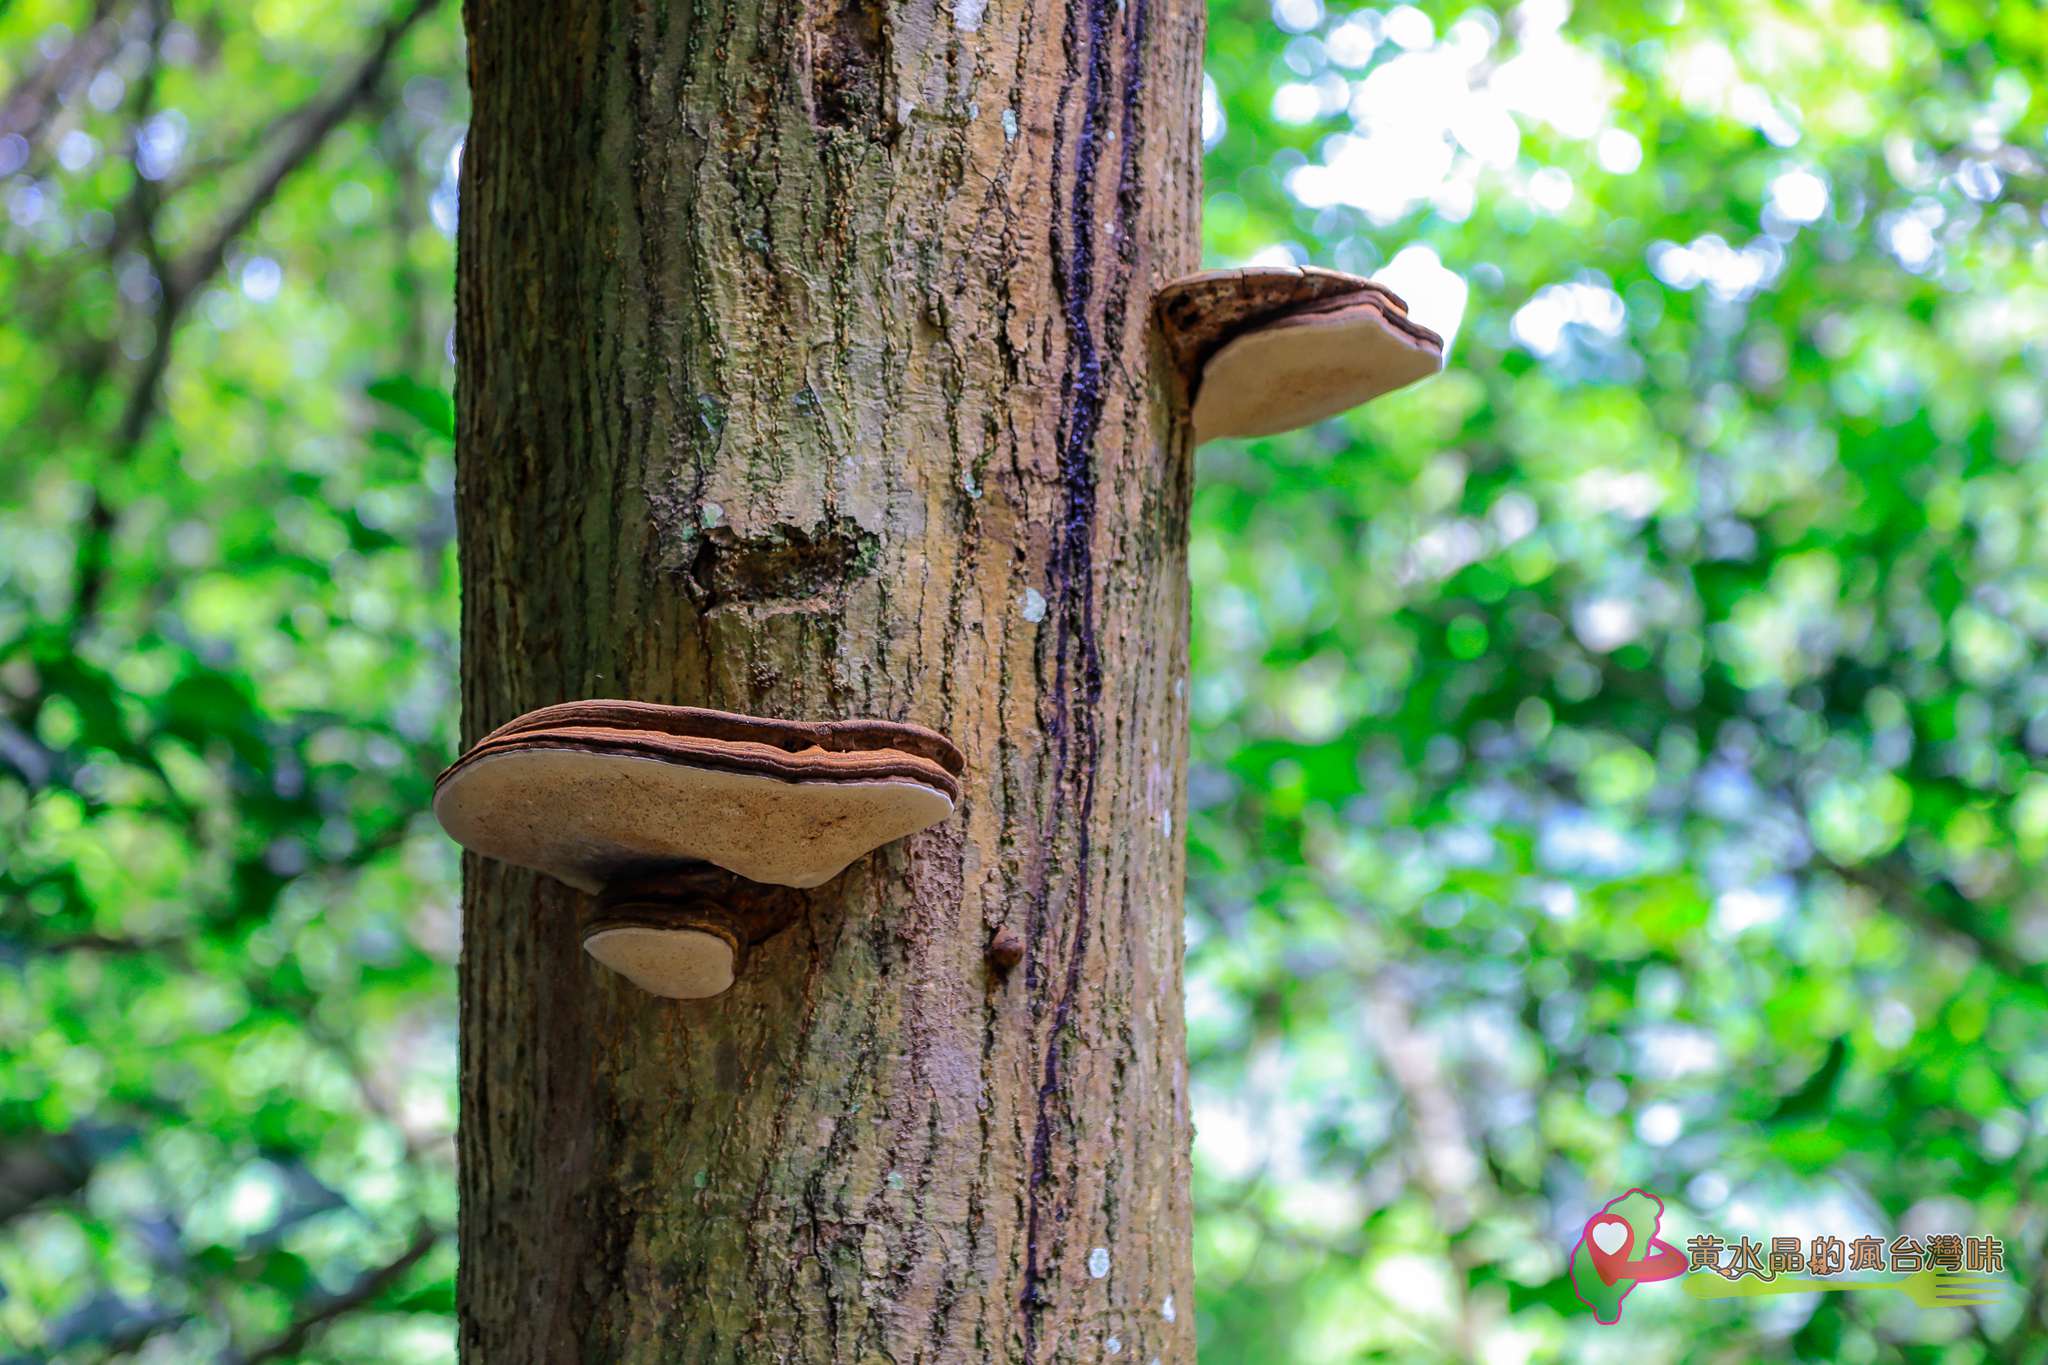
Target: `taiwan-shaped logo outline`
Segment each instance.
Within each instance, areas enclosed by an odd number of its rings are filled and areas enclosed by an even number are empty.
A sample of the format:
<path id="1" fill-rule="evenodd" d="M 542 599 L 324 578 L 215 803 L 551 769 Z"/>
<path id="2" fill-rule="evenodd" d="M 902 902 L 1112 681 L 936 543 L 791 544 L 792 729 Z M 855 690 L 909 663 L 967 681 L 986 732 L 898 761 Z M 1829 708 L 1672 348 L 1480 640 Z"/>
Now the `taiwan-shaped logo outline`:
<path id="1" fill-rule="evenodd" d="M 1685 1273 L 1688 1263 L 1681 1252 L 1658 1238 L 1664 1206 L 1659 1196 L 1633 1187 L 1588 1218 L 1571 1253 L 1567 1273 L 1575 1297 L 1592 1312 L 1599 1323 L 1612 1326 L 1620 1321 L 1623 1300 L 1638 1284 L 1672 1278 Z"/>

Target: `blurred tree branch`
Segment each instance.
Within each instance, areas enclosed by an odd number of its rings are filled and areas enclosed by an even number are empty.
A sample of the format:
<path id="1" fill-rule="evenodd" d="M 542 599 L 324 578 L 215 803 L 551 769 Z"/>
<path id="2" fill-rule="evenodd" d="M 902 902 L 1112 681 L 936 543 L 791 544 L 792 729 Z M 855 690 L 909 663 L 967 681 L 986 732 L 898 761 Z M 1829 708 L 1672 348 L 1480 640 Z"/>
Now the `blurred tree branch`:
<path id="1" fill-rule="evenodd" d="M 159 288 L 154 310 L 152 345 L 132 376 L 112 440 L 107 464 L 117 468 L 130 463 L 155 414 L 180 320 L 199 290 L 221 269 L 229 246 L 271 202 L 292 173 L 312 158 L 335 130 L 375 91 L 405 34 L 436 8 L 440 0 L 415 0 L 388 20 L 351 74 L 331 92 L 287 116 L 291 130 L 232 208 L 220 216 L 206 238 L 175 261 L 165 261 L 155 248 L 149 223 L 156 206 L 144 197 L 144 224 L 139 233 L 158 276 Z M 110 567 L 111 541 L 118 515 L 100 484 L 96 482 L 80 539 L 72 596 L 72 629 L 74 638 L 95 615 Z"/>
<path id="2" fill-rule="evenodd" d="M 1451 1344 L 1460 1360 L 1481 1360 L 1486 1319 L 1468 1291 L 1473 1263 L 1458 1241 L 1474 1215 L 1474 1186 L 1483 1168 L 1472 1147 L 1458 1102 L 1444 1073 L 1434 1039 L 1416 1026 L 1409 993 L 1396 968 L 1360 968 L 1364 1006 L 1380 1061 L 1401 1096 L 1410 1120 L 1411 1173 L 1432 1205 L 1457 1276 L 1452 1280 L 1456 1301 Z"/>
<path id="3" fill-rule="evenodd" d="M 314 1300 L 281 1335 L 243 1355 L 229 1354 L 222 1356 L 222 1365 L 255 1365 L 297 1355 L 315 1333 L 333 1321 L 371 1303 L 435 1248 L 444 1233 L 430 1224 L 422 1223 L 405 1249 L 391 1261 L 360 1276 L 353 1284 L 339 1293 Z"/>
<path id="4" fill-rule="evenodd" d="M 0 105 L 0 137 L 19 134 L 32 148 L 41 143 L 48 122 L 65 90 L 103 65 L 115 49 L 118 37 L 113 21 L 117 7 L 116 0 L 97 0 L 83 28 L 57 53 L 24 74 Z"/>
<path id="5" fill-rule="evenodd" d="M 329 137 L 376 89 L 405 34 L 435 9 L 440 0 L 415 0 L 384 23 L 371 46 L 350 75 L 333 92 L 288 116 L 293 122 L 293 132 L 271 157 L 238 203 L 220 218 L 211 234 L 174 266 L 164 284 L 167 311 L 180 313 L 194 292 L 219 270 L 229 244 L 252 224 L 257 215 L 269 204 L 289 176 L 312 157 Z"/>

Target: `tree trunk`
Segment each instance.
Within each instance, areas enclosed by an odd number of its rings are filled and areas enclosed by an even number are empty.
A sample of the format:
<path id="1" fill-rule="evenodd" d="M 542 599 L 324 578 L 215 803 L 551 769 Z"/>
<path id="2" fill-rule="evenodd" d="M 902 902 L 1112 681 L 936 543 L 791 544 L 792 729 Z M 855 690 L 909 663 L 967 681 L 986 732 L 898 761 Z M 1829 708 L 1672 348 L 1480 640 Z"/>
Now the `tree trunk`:
<path id="1" fill-rule="evenodd" d="M 458 303 L 465 738 L 561 699 L 624 697 L 798 718 L 869 716 L 914 721 L 948 733 L 968 756 L 963 799 L 952 820 L 856 863 L 750 959 L 733 991 L 693 1004 L 643 995 L 580 951 L 588 900 L 550 880 L 472 858 L 466 864 L 462 997 L 461 1342 L 470 1361 L 1186 1361 L 1193 1357 L 1181 913 L 1190 448 L 1148 309 L 1156 285 L 1196 266 L 1202 7 L 1193 0 L 898 0 L 698 0 L 693 4 L 468 0 L 474 117 L 463 159 Z M 1021 934 L 1024 960 L 1005 976 L 986 957 L 992 935 Z"/>

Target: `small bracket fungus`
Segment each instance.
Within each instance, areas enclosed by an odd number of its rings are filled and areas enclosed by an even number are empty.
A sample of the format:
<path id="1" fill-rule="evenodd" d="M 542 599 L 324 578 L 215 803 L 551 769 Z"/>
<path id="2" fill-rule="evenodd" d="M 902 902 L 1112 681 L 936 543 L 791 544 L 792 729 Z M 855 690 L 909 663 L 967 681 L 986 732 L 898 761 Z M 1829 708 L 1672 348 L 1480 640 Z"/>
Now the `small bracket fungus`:
<path id="1" fill-rule="evenodd" d="M 619 701 L 584 701 L 545 707 L 487 734 L 438 778 L 433 809 L 447 833 L 473 852 L 548 874 L 582 891 L 605 892 L 584 940 L 592 955 L 657 994 L 691 998 L 717 994 L 733 982 L 746 947 L 783 927 L 795 915 L 799 898 L 766 894 L 761 885 L 809 889 L 831 880 L 855 859 L 949 816 L 958 798 L 963 759 L 948 739 L 922 727 L 876 720 L 791 723 L 701 709 Z"/>
<path id="2" fill-rule="evenodd" d="M 734 984 L 748 948 L 785 928 L 800 912 L 804 899 L 794 890 L 751 883 L 706 864 L 694 864 L 669 874 L 608 886 L 584 929 L 584 949 L 594 958 L 654 995 L 693 1000 L 718 995 Z"/>
<path id="3" fill-rule="evenodd" d="M 1408 318 L 1405 302 L 1382 286 L 1360 277 L 1316 268 L 1250 267 L 1199 273 L 1170 282 L 1157 294 L 1155 309 L 1170 356 L 1188 390 L 1196 444 L 1221 437 L 1269 435 L 1309 425 L 1440 371 L 1443 360 L 1442 338 Z"/>

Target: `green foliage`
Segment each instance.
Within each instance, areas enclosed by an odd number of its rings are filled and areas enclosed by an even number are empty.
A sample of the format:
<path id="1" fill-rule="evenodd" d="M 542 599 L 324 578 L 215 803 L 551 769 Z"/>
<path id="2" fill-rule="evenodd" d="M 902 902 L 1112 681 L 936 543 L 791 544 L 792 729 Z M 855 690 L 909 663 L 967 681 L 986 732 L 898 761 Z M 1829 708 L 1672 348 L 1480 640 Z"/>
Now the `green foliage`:
<path id="1" fill-rule="evenodd" d="M 2048 550 L 2044 18 L 2034 6 L 1658 3 L 1338 10 L 1287 0 L 1212 13 L 1208 245 L 1214 263 L 1288 258 L 1381 274 L 1454 338 L 1445 376 L 1306 434 L 1204 449 L 1196 505 L 1189 1007 L 1197 1142 L 1197 1318 L 1211 1361 L 2046 1360 L 2048 825 Z M 446 354 L 461 39 L 452 7 L 405 28 L 389 66 L 353 80 L 405 5 L 18 0 L 0 7 L 0 1125 L 0 1357 L 441 1359 L 452 1340 L 454 855 L 425 814 L 431 776 L 453 746 L 452 422 Z M 1914 1311 L 1869 1295 L 1704 1304 L 1648 1284 L 1610 1331 L 1573 1298 L 1564 1261 L 1587 1215 L 1632 1185 L 1664 1198 L 1663 1236 L 1959 1231 L 2003 1236 L 2020 1287 L 1986 1313 Z"/>
<path id="2" fill-rule="evenodd" d="M 432 776 L 454 743 L 452 463 L 445 352 L 452 245 L 435 218 L 461 124 L 460 34 L 452 9 L 413 27 L 366 90 L 349 90 L 384 25 L 411 12 L 377 3 L 336 6 L 17 2 L 0 20 L 0 440 L 0 1359 L 224 1359 L 443 1360 L 452 1342 L 455 859 L 425 813 Z M 343 98 L 344 117 L 309 142 L 307 117 Z M 272 195 L 259 171 L 288 168 Z"/>
<path id="3" fill-rule="evenodd" d="M 1424 321 L 1458 327 L 1447 374 L 1311 433 L 1203 450 L 1197 479 L 1190 1004 L 1198 1163 L 1197 1275 L 1205 1355 L 1218 1360 L 2048 1360 L 2040 1183 L 2048 1158 L 2048 907 L 2041 870 L 2048 839 L 2044 383 L 2048 378 L 2048 242 L 2042 229 L 2045 21 L 2037 7 L 1604 3 L 1358 10 L 1279 0 L 1212 11 L 1210 72 L 1224 119 L 1207 161 L 1211 260 L 1294 259 L 1391 277 Z M 2007 1238 L 2021 1289 L 1981 1316 L 1846 1301 L 1695 1302 L 1658 1283 L 1631 1294 L 1621 1328 L 1598 1328 L 1561 1278 L 1585 1218 L 1632 1185 L 1664 1197 L 1664 1236 L 1977 1231 Z M 1470 285 L 1462 314 L 1425 248 Z"/>

